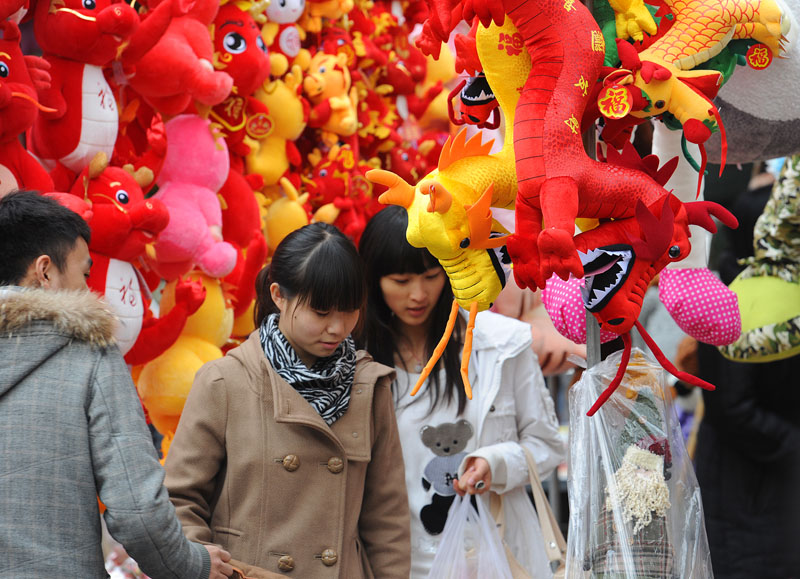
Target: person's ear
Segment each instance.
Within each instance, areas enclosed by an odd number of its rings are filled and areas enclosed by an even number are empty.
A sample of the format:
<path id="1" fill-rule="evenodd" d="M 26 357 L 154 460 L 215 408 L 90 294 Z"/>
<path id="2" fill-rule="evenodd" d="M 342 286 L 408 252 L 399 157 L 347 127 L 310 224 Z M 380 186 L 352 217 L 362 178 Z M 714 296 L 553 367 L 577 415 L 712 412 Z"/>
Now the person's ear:
<path id="1" fill-rule="evenodd" d="M 41 287 L 45 289 L 50 289 L 51 285 L 51 278 L 52 269 L 55 265 L 49 255 L 40 255 L 35 261 L 33 265 L 33 272 L 34 274 L 33 285 L 37 287 Z"/>
<path id="2" fill-rule="evenodd" d="M 274 282 L 270 285 L 269 289 L 272 300 L 280 311 L 283 313 L 286 305 L 286 300 L 281 293 L 279 284 Z"/>

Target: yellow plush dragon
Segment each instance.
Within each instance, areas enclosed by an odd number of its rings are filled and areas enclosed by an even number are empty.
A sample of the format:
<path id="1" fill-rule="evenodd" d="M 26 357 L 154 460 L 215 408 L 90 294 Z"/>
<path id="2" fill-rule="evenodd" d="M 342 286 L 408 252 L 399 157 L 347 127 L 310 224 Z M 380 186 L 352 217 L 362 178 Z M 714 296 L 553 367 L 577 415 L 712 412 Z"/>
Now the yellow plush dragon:
<path id="1" fill-rule="evenodd" d="M 504 114 L 506 126 L 502 150 L 490 155 L 494 141 L 482 144 L 480 133 L 467 140 L 465 128 L 446 143 L 440 156 L 437 168 L 413 187 L 394 174 L 384 170 L 372 170 L 367 173 L 367 179 L 390 188 L 380 198 L 381 203 L 401 205 L 407 209 L 409 220 L 406 239 L 414 246 L 427 248 L 439 261 L 448 275 L 454 296 L 453 307 L 446 332 L 423 371 L 412 394 L 416 393 L 441 355 L 454 327 L 459 306 L 470 312 L 462 357 L 461 372 L 467 393 L 471 399 L 471 389 L 467 374 L 472 342 L 472 332 L 477 312 L 490 308 L 507 281 L 500 249 L 504 244 L 504 234 L 508 233 L 492 216 L 491 207 L 513 209 L 517 191 L 513 136 L 514 113 L 521 89 L 528 77 L 531 65 L 527 50 L 505 50 L 497 38 L 510 38 L 519 33 L 508 18 L 502 26 L 478 27 L 476 33 L 476 49 L 486 77 Z"/>

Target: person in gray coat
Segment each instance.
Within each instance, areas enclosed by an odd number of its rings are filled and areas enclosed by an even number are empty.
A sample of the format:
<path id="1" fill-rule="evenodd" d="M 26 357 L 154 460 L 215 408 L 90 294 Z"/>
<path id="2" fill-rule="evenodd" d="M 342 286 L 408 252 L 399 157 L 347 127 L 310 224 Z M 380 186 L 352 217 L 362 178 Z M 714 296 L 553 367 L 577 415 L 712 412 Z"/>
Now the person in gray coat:
<path id="1" fill-rule="evenodd" d="M 82 218 L 53 200 L 31 192 L 17 192 L 0 198 L 0 469 L 0 578 L 107 577 L 101 546 L 101 526 L 98 497 L 105 506 L 104 518 L 110 533 L 152 578 L 217 578 L 231 576 L 230 555 L 220 548 L 192 543 L 185 538 L 162 483 L 164 478 L 127 365 L 112 340 L 116 321 L 110 309 L 85 287 L 91 263 L 88 245 L 90 230 Z"/>

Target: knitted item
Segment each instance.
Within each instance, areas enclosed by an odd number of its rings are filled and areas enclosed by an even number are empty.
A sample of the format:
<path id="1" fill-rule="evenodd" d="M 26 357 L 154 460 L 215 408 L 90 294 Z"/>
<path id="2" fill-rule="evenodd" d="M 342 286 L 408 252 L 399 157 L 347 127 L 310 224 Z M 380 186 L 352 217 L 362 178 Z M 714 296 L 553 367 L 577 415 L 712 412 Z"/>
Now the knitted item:
<path id="1" fill-rule="evenodd" d="M 306 366 L 278 327 L 279 314 L 270 314 L 259 329 L 262 347 L 268 360 L 277 373 L 289 383 L 320 415 L 328 425 L 332 424 L 346 412 L 348 408 L 355 371 L 356 351 L 352 337 L 347 337 L 337 348 L 331 356 L 320 358 L 310 368 Z"/>

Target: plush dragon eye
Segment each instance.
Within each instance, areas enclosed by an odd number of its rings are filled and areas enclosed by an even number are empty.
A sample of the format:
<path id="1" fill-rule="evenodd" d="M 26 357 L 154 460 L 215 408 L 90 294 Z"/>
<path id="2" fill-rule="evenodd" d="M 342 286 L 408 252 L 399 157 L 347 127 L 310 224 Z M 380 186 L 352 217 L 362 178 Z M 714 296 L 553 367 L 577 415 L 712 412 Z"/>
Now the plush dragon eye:
<path id="1" fill-rule="evenodd" d="M 95 10 L 96 6 L 96 1 L 94 0 L 83 0 L 82 3 L 83 8 L 89 10 Z"/>
<path id="2" fill-rule="evenodd" d="M 7 63 L 0 61 L 0 78 L 7 78 L 10 74 L 10 69 Z"/>
<path id="3" fill-rule="evenodd" d="M 674 245 L 669 248 L 668 253 L 668 254 L 670 258 L 675 259 L 679 257 L 681 253 L 680 247 L 678 245 Z"/>
<path id="4" fill-rule="evenodd" d="M 260 35 L 256 37 L 256 43 L 258 47 L 262 52 L 267 53 L 268 49 L 265 43 L 261 37 Z"/>
<path id="5" fill-rule="evenodd" d="M 655 108 L 657 108 L 659 109 L 664 107 L 665 105 L 665 101 L 663 100 L 657 100 L 654 104 Z"/>
<path id="6" fill-rule="evenodd" d="M 128 204 L 130 200 L 129 193 L 124 190 L 118 190 L 116 193 L 116 200 L 120 203 L 124 204 Z"/>
<path id="7" fill-rule="evenodd" d="M 241 54 L 247 49 L 247 43 L 243 36 L 236 32 L 231 32 L 225 35 L 223 42 L 226 51 L 233 54 Z"/>

